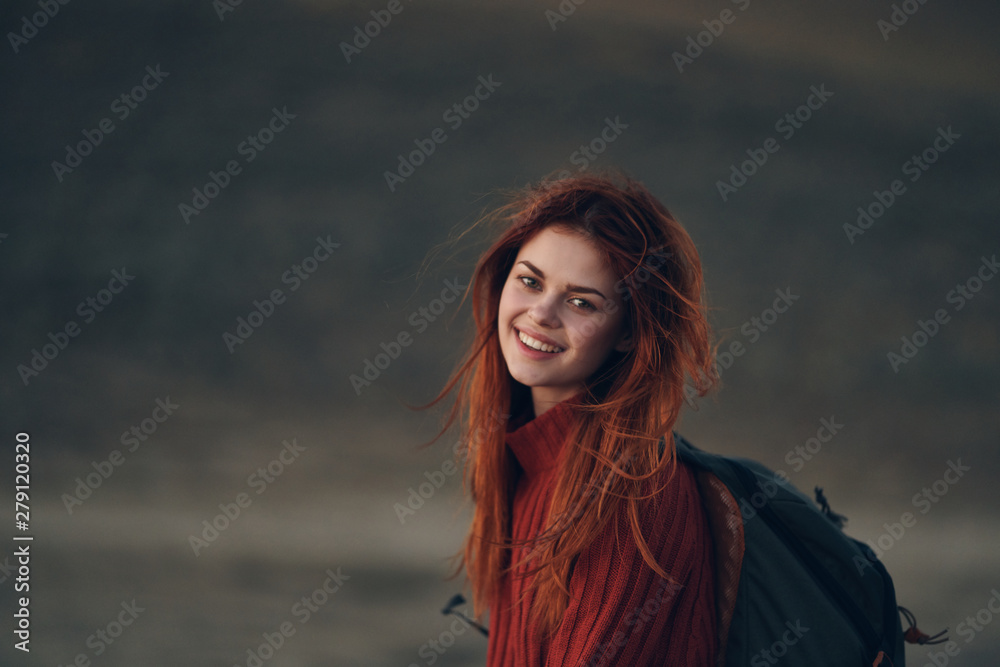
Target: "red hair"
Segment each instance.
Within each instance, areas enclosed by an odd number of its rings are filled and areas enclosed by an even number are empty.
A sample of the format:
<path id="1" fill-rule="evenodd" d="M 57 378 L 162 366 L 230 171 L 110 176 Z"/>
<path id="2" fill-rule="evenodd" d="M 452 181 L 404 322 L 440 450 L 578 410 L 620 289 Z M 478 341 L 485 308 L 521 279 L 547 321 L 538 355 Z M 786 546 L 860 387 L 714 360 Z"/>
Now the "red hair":
<path id="1" fill-rule="evenodd" d="M 430 407 L 458 389 L 441 433 L 459 420 L 463 445 L 457 456 L 465 461 L 463 484 L 474 504 L 473 519 L 455 575 L 465 566 L 472 589 L 474 614 L 480 616 L 496 594 L 514 546 L 530 546 L 535 600 L 532 616 L 544 634 L 556 630 L 568 605 L 570 573 L 576 558 L 624 507 L 642 558 L 661 576 L 670 579 L 656 561 L 640 531 L 639 507 L 649 495 L 646 481 L 664 472 L 668 481 L 675 463 L 669 436 L 667 456 L 658 455 L 659 436 L 669 434 L 677 420 L 688 379 L 701 396 L 715 383 L 711 329 L 707 321 L 700 261 L 692 239 L 671 214 L 641 183 L 621 175 L 600 175 L 545 181 L 516 193 L 512 200 L 481 220 L 500 224 L 500 235 L 479 259 L 466 295 L 471 294 L 475 331 L 470 350 Z M 626 352 L 612 352 L 578 399 L 575 429 L 569 433 L 562 467 L 557 472 L 547 527 L 530 545 L 515 544 L 510 537 L 510 508 L 514 490 L 516 464 L 507 449 L 500 415 L 518 415 L 531 408 L 530 389 L 511 378 L 497 339 L 500 294 L 521 246 L 541 230 L 553 224 L 568 227 L 592 241 L 619 280 L 616 288 L 634 345 Z"/>

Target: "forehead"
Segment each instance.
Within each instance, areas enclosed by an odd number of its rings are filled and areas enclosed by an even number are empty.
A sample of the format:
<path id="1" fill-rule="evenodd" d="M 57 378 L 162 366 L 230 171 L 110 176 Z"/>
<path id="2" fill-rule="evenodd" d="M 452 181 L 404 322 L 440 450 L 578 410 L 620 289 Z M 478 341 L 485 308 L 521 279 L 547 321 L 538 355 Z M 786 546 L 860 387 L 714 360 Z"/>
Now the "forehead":
<path id="1" fill-rule="evenodd" d="M 515 261 L 527 261 L 542 271 L 548 280 L 586 286 L 607 286 L 616 282 L 616 277 L 594 242 L 579 233 L 565 226 L 555 225 L 544 228 L 523 244 Z"/>

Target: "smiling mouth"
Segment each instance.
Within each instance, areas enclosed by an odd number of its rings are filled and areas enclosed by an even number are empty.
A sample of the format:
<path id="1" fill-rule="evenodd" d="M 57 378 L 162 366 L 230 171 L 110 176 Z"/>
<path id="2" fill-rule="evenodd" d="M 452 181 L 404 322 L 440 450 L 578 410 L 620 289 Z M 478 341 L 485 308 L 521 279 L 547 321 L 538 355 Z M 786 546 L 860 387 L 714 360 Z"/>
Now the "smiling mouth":
<path id="1" fill-rule="evenodd" d="M 563 352 L 565 348 L 547 344 L 533 338 L 520 330 L 515 330 L 520 341 L 526 346 L 537 351 L 553 354 Z"/>

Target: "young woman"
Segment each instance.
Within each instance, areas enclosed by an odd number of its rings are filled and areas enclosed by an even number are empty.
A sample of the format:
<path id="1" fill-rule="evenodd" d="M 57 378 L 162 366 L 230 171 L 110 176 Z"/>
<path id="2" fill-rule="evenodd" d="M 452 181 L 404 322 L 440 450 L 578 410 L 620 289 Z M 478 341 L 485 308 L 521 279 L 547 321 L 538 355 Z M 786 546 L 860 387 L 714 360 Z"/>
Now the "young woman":
<path id="1" fill-rule="evenodd" d="M 459 559 L 471 585 L 476 616 L 489 609 L 488 667 L 587 665 L 711 665 L 715 663 L 716 637 L 712 544 L 693 473 L 674 459 L 671 434 L 683 401 L 686 381 L 701 395 L 714 383 L 711 336 L 705 314 L 700 260 L 689 236 L 663 205 L 638 182 L 618 176 L 589 176 L 544 182 L 530 188 L 490 217 L 501 225 L 499 236 L 478 262 L 470 288 L 476 333 L 468 354 L 434 403 L 458 391 L 445 428 L 459 420 L 465 444 L 465 486 L 475 504 L 472 526 Z"/>

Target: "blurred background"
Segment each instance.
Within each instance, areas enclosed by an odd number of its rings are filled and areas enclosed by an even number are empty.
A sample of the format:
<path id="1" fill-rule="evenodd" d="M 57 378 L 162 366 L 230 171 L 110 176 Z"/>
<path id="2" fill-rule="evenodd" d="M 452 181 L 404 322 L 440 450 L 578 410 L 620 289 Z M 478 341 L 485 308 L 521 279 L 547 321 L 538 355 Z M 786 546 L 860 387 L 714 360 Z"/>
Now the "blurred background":
<path id="1" fill-rule="evenodd" d="M 458 474 L 448 474 L 455 434 L 418 450 L 437 431 L 442 411 L 412 412 L 439 391 L 467 342 L 469 310 L 440 299 L 466 283 L 484 238 L 436 249 L 502 200 L 497 193 L 553 173 L 621 167 L 645 183 L 687 227 L 701 252 L 715 327 L 744 353 L 721 360 L 723 388 L 693 403 L 677 429 L 705 449 L 757 458 L 808 492 L 819 483 L 853 536 L 879 546 L 900 598 L 928 632 L 950 627 L 957 648 L 948 665 L 994 665 L 1000 657 L 1000 625 L 987 606 L 1000 587 L 998 348 L 999 83 L 996 3 L 780 2 L 366 2 L 17 2 L 3 6 L 0 293 L 3 531 L 14 536 L 14 434 L 31 434 L 31 653 L 13 649 L 14 541 L 0 550 L 1 664 L 20 665 L 483 665 L 487 640 L 472 631 L 455 634 L 440 609 L 463 581 L 446 579 L 470 518 Z M 814 440 L 825 419 L 842 425 L 827 443 Z M 933 664 L 927 648 L 910 648 L 909 664 Z M 783 313 L 773 312 L 777 291 L 794 297 Z"/>

